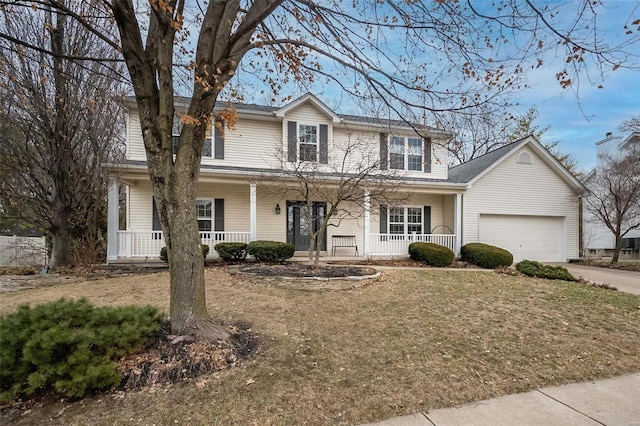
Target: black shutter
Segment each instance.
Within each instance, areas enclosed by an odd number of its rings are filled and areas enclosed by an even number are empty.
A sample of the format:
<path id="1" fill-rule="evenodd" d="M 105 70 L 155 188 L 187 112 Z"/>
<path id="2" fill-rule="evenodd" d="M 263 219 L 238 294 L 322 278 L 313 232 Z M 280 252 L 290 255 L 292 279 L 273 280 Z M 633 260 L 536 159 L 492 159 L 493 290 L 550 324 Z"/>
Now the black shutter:
<path id="1" fill-rule="evenodd" d="M 224 232 L 224 215 L 225 217 L 224 208 L 224 199 L 219 199 L 215 198 L 214 201 L 214 232 Z"/>
<path id="2" fill-rule="evenodd" d="M 155 231 L 161 231 L 162 229 L 158 211 L 156 206 L 155 199 L 156 198 L 152 197 L 152 230 Z"/>
<path id="3" fill-rule="evenodd" d="M 162 231 L 162 229 L 158 211 L 156 206 L 155 199 L 152 195 L 152 231 Z M 160 239 L 160 236 L 154 233 L 153 234 L 153 239 L 155 240 Z"/>
<path id="4" fill-rule="evenodd" d="M 319 144 L 320 142 L 319 151 L 319 159 L 320 163 L 324 164 L 328 164 L 328 126 L 325 124 L 320 124 L 319 133 L 320 133 L 319 138 Z"/>
<path id="5" fill-rule="evenodd" d="M 387 207 L 385 206 L 380 206 L 380 220 L 379 218 L 380 226 L 380 233 L 382 234 L 386 234 L 388 233 L 387 220 Z"/>
<path id="6" fill-rule="evenodd" d="M 424 172 L 427 173 L 431 173 L 431 169 L 432 155 L 431 156 L 432 147 L 431 138 L 424 138 L 423 140 L 423 144 L 424 152 L 423 156 Z"/>
<path id="7" fill-rule="evenodd" d="M 288 124 L 288 162 L 296 162 L 297 160 L 298 138 L 297 135 L 297 122 L 293 121 L 288 121 L 287 126 Z"/>
<path id="8" fill-rule="evenodd" d="M 224 145 L 225 141 L 221 131 L 218 126 L 214 124 L 214 145 L 213 149 L 214 153 L 214 159 L 224 159 Z M 223 129 L 225 124 L 223 120 L 216 119 L 215 123 L 219 123 Z"/>
<path id="9" fill-rule="evenodd" d="M 388 157 L 387 140 L 387 134 L 385 133 L 380 133 L 380 169 L 383 170 L 387 170 Z"/>
<path id="10" fill-rule="evenodd" d="M 431 234 L 431 206 L 424 206 L 423 213 L 423 233 L 426 234 Z"/>

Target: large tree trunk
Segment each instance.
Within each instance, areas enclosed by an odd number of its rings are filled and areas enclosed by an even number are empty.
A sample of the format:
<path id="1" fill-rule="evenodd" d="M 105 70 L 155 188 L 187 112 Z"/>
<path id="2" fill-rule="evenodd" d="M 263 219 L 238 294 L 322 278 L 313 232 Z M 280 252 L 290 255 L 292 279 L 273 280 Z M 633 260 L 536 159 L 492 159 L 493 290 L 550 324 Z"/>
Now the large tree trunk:
<path id="1" fill-rule="evenodd" d="M 159 194 L 166 194 L 163 228 L 168 252 L 170 271 L 170 314 L 172 335 L 194 335 L 197 339 L 214 340 L 228 339 L 229 335 L 223 327 L 212 321 L 208 314 L 206 303 L 204 273 L 204 265 L 195 206 L 197 173 L 199 162 L 193 168 L 177 163 L 167 192 L 160 191 Z M 187 134 L 182 137 L 188 140 L 194 134 Z"/>
<path id="2" fill-rule="evenodd" d="M 73 259 L 71 247 L 71 239 L 69 231 L 65 225 L 59 228 L 55 231 L 51 233 L 52 243 L 52 250 L 50 262 L 50 266 L 57 267 L 71 264 Z"/>

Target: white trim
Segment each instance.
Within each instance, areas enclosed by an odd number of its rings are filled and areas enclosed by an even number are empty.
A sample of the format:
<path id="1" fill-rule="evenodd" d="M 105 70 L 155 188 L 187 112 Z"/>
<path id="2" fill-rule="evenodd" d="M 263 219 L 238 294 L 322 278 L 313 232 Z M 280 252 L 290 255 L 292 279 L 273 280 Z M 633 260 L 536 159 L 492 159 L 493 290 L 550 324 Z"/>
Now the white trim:
<path id="1" fill-rule="evenodd" d="M 364 195 L 364 239 L 363 243 L 364 245 L 363 249 L 364 257 L 368 258 L 370 254 L 370 236 L 371 232 L 370 223 L 370 211 L 371 207 L 370 198 L 370 194 L 368 190 L 365 190 Z"/>
<path id="2" fill-rule="evenodd" d="M 257 198 L 256 183 L 250 183 L 250 241 L 255 241 L 257 233 Z"/>
<path id="3" fill-rule="evenodd" d="M 117 180 L 113 180 L 109 183 L 108 194 L 107 227 L 107 262 L 110 260 L 117 260 L 118 254 L 118 239 L 119 217 L 119 188 Z"/>
<path id="4" fill-rule="evenodd" d="M 202 220 L 199 215 L 198 217 L 197 202 L 200 201 L 206 201 L 211 203 L 211 216 L 210 220 L 211 224 L 211 230 L 209 231 L 203 231 L 199 229 L 199 232 L 214 232 L 215 224 L 215 202 L 214 198 L 202 197 L 197 197 L 196 200 L 196 213 L 197 221 L 203 220 L 207 220 L 206 218 L 202 218 Z M 199 224 L 198 222 L 198 226 L 199 228 Z"/>
<path id="5" fill-rule="evenodd" d="M 523 151 L 518 154 L 516 161 L 519 164 L 532 165 L 533 160 L 531 154 L 527 151 Z"/>
<path id="6" fill-rule="evenodd" d="M 314 95 L 310 93 L 306 93 L 306 94 L 291 102 L 285 106 L 276 111 L 275 114 L 276 117 L 284 118 L 287 112 L 288 112 L 307 102 L 312 103 L 315 107 L 326 115 L 331 119 L 333 123 L 341 123 L 341 118 L 321 101 Z"/>
<path id="7" fill-rule="evenodd" d="M 427 234 L 430 232 L 425 232 L 425 227 L 424 206 L 414 205 L 406 205 L 402 206 L 395 206 L 387 208 L 387 233 L 390 235 L 407 235 L 412 234 L 408 230 L 409 223 L 408 220 L 408 208 L 415 208 L 420 210 L 421 221 L 419 223 L 421 227 L 422 231 L 421 233 L 415 233 L 419 235 Z M 395 234 L 391 232 L 391 222 L 390 218 L 391 214 L 391 210 L 395 208 L 403 208 L 403 234 Z M 411 225 L 416 225 L 417 223 L 412 222 Z M 399 224 L 399 222 L 392 222 L 395 224 Z"/>
<path id="8" fill-rule="evenodd" d="M 454 205 L 454 233 L 457 237 L 455 243 L 455 248 L 454 252 L 456 256 L 460 255 L 462 236 L 462 208 L 463 194 L 459 193 L 455 194 Z"/>
<path id="9" fill-rule="evenodd" d="M 387 170 L 402 170 L 408 172 L 424 172 L 425 157 L 424 155 L 425 143 L 424 139 L 417 134 L 412 136 L 406 135 L 389 134 L 387 138 Z M 403 139 L 403 169 L 392 168 L 391 166 L 392 142 L 393 138 Z M 419 170 L 409 170 L 409 158 L 410 152 L 409 143 L 409 139 L 420 140 L 420 153 L 421 161 Z"/>
<path id="10" fill-rule="evenodd" d="M 310 162 L 308 161 L 319 163 L 320 161 L 320 128 L 319 124 L 310 124 L 299 122 L 297 122 L 296 134 L 297 148 L 297 157 L 298 163 L 303 162 Z M 300 150 L 302 144 L 300 134 L 300 126 L 312 127 L 316 128 L 316 160 L 302 160 L 301 157 L 301 148 Z M 313 145 L 308 143 L 303 143 L 306 145 Z"/>

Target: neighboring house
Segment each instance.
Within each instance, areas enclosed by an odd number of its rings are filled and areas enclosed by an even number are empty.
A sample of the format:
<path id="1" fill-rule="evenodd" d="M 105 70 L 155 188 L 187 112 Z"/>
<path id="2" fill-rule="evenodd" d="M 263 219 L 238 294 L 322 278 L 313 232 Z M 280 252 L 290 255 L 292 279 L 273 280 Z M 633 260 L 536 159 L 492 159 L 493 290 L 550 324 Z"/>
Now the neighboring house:
<path id="1" fill-rule="evenodd" d="M 582 237 L 583 251 L 584 255 L 588 257 L 608 257 L 612 256 L 615 245 L 615 235 L 585 207 L 583 211 Z M 590 182 L 596 175 L 598 169 L 602 164 L 602 156 L 605 155 L 613 157 L 619 156 L 624 148 L 629 144 L 636 143 L 640 143 L 640 132 L 634 132 L 626 136 L 615 136 L 609 132 L 604 139 L 596 142 L 597 153 L 598 157 L 596 167 L 592 170 L 583 178 L 582 182 L 588 187 Z M 622 241 L 622 245 L 621 258 L 638 258 L 640 255 L 640 229 L 635 229 L 626 234 Z"/>
<path id="2" fill-rule="evenodd" d="M 324 250 L 331 254 L 335 235 L 354 235 L 361 256 L 369 257 L 406 255 L 411 241 L 431 241 L 448 247 L 458 253 L 461 245 L 471 242 L 482 242 L 497 245 L 512 252 L 516 260 L 564 261 L 578 256 L 578 200 L 585 188 L 534 138 L 528 137 L 449 170 L 447 166 L 447 143 L 452 135 L 437 129 L 420 127 L 420 137 L 415 128 L 403 122 L 336 114 L 313 95 L 307 94 L 281 108 L 253 105 L 237 105 L 238 120 L 235 129 L 227 129 L 223 138 L 216 129 L 206 143 L 198 186 L 197 212 L 203 243 L 211 245 L 211 256 L 217 256 L 212 246 L 221 241 L 277 240 L 292 242 L 300 252 L 310 247 L 304 231 L 307 227 L 300 213 L 300 200 L 262 189 L 261 180 L 286 177 L 286 170 L 297 161 L 331 162 L 342 142 L 354 137 L 367 141 L 370 153 L 380 159 L 382 170 L 402 169 L 402 178 L 393 186 L 409 195 L 409 200 L 401 206 L 372 206 L 366 188 L 362 188 L 363 212 L 328 229 Z M 109 194 L 109 237 L 108 260 L 156 258 L 164 244 L 147 171 L 145 153 L 135 103 L 129 103 L 126 162 L 118 169 L 118 181 L 127 186 L 127 230 L 118 231 L 117 183 L 112 184 Z M 336 255 L 354 255 L 353 248 L 338 248 Z M 320 212 L 326 207 L 319 201 L 313 208 Z"/>

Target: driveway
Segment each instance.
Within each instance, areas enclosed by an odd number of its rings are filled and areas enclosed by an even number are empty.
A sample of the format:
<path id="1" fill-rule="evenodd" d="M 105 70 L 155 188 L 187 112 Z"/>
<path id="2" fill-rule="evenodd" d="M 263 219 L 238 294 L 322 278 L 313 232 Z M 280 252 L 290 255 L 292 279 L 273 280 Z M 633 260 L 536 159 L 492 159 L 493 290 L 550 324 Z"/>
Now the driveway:
<path id="1" fill-rule="evenodd" d="M 563 264 L 562 266 L 566 267 L 573 276 L 578 277 L 582 277 L 592 282 L 603 283 L 609 284 L 621 291 L 637 295 L 640 295 L 640 272 L 627 271 L 587 266 L 571 264 Z"/>

